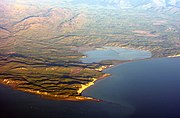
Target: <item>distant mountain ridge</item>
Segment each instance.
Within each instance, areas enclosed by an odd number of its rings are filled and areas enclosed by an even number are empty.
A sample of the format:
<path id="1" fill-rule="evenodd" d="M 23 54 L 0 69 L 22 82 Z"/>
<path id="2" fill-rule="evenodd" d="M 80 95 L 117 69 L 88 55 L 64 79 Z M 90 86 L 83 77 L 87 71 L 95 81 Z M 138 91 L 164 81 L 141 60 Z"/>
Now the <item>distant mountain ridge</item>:
<path id="1" fill-rule="evenodd" d="M 180 12 L 180 0 L 71 0 L 71 3 L 74 4 L 80 4 L 97 5 L 105 6 L 110 6 L 123 9 L 134 8 L 142 8 L 148 10 L 152 10 L 156 11 L 165 12 L 170 11 L 167 13 L 175 13 Z"/>
<path id="2" fill-rule="evenodd" d="M 164 7 L 175 6 L 179 4 L 180 2 L 180 0 L 89 0 L 91 1 L 87 0 L 72 0 L 73 3 L 83 3 L 92 4 L 107 5 L 120 6 L 118 7 L 130 6 L 128 7 L 133 6 L 131 7 L 135 6 L 139 6 L 143 5 L 152 4 L 152 7 Z"/>

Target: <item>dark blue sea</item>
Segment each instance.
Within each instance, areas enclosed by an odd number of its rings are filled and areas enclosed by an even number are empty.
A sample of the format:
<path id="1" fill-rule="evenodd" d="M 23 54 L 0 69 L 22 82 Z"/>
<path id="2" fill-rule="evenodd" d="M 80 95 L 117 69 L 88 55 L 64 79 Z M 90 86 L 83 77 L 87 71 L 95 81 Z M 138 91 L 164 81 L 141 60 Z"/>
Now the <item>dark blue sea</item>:
<path id="1" fill-rule="evenodd" d="M 127 118 L 180 118 L 180 58 L 161 58 L 159 59 L 155 59 L 138 61 L 134 62 L 126 63 L 110 69 L 103 71 L 106 73 L 110 73 L 112 76 L 100 81 L 96 82 L 95 86 L 93 86 L 84 91 L 83 95 L 93 97 L 114 103 L 120 104 L 128 107 L 133 108 L 133 113 Z"/>

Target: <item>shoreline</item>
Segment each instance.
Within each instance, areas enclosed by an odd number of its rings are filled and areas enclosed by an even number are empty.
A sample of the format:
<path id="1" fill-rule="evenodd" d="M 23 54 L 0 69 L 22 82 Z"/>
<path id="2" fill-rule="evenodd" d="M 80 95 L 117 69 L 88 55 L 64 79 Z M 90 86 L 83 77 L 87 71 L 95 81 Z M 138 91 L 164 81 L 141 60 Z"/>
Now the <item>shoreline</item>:
<path id="1" fill-rule="evenodd" d="M 7 86 L 13 89 L 14 90 L 16 90 L 29 93 L 33 94 L 38 95 L 43 98 L 46 99 L 52 100 L 56 100 L 73 101 L 97 101 L 95 102 L 103 101 L 92 97 L 89 97 L 81 95 L 83 91 L 92 86 L 99 80 L 104 79 L 107 77 L 111 76 L 111 74 L 105 73 L 103 75 L 97 78 L 92 78 L 92 81 L 84 85 L 85 84 L 81 84 L 81 86 L 77 91 L 78 95 L 77 96 L 61 95 L 53 95 L 49 93 L 45 92 L 43 92 L 27 89 L 20 88 L 20 89 L 15 87 L 21 82 L 14 80 L 10 80 L 6 79 L 0 80 L 0 84 Z M 131 60 L 123 61 L 117 60 L 119 61 L 115 60 L 109 60 L 113 62 L 112 63 L 111 65 L 103 65 L 97 68 L 94 69 L 97 71 L 98 71 L 102 72 L 107 69 L 113 68 L 117 66 L 122 64 L 132 62 L 137 61 L 139 60 Z M 179 57 L 180 55 L 177 55 L 173 56 L 169 56 L 165 58 Z M 138 59 L 141 60 L 146 60 L 154 58 L 152 57 L 144 59 Z"/>
<path id="2" fill-rule="evenodd" d="M 106 78 L 112 75 L 108 73 L 104 73 L 103 76 L 102 76 L 98 78 L 93 78 L 93 81 L 86 84 L 87 85 L 82 85 L 82 87 L 78 90 L 79 92 L 78 93 L 83 97 L 88 98 L 92 100 L 99 101 L 97 102 L 101 101 L 103 101 L 95 98 L 84 96 L 81 95 L 83 91 L 84 91 L 88 88 L 92 86 L 98 81 Z M 117 66 L 121 64 L 123 64 L 129 62 L 133 62 L 130 60 L 126 61 L 118 61 L 120 62 L 112 65 L 105 66 L 101 66 L 101 67 L 94 70 L 99 71 L 101 72 L 107 69 L 109 69 Z"/>
<path id="3" fill-rule="evenodd" d="M 5 86 L 8 87 L 9 87 L 13 90 L 19 91 L 32 94 L 37 95 L 45 99 L 52 100 L 73 101 L 95 101 L 97 102 L 102 101 L 95 98 L 83 96 L 81 94 L 82 92 L 91 86 L 94 85 L 97 80 L 103 79 L 111 75 L 109 74 L 105 74 L 107 73 L 103 74 L 104 75 L 98 78 L 91 78 L 94 80 L 90 82 L 84 85 L 85 84 L 81 84 L 82 87 L 77 90 L 77 93 L 80 95 L 78 96 L 59 95 L 55 95 L 49 94 L 51 93 L 37 91 L 29 89 L 17 88 L 17 85 L 22 82 L 19 81 L 6 79 L 1 80 L 0 78 L 0 84 Z M 107 67 L 105 69 L 104 66 L 102 70 L 109 68 L 109 66 L 105 66 Z M 95 71 L 99 71 L 101 70 L 97 70 Z"/>
<path id="4" fill-rule="evenodd" d="M 177 55 L 168 56 L 169 58 L 173 58 L 180 57 L 180 54 L 175 54 Z"/>
<path id="5" fill-rule="evenodd" d="M 105 72 L 105 74 L 97 79 L 95 78 L 91 78 L 94 80 L 84 85 L 82 83 L 81 85 L 82 87 L 78 89 L 80 90 L 77 90 L 78 94 L 80 94 L 81 95 L 83 91 L 90 87 L 94 85 L 96 81 L 103 79 L 109 76 L 110 76 L 110 74 L 106 74 Z M 84 95 L 83 97 L 85 97 Z M 93 97 L 92 99 L 94 99 Z"/>
<path id="6" fill-rule="evenodd" d="M 97 102 L 100 100 L 89 97 L 81 96 L 82 95 L 78 96 L 74 96 L 62 95 L 53 95 L 49 93 L 45 92 L 36 91 L 28 89 L 21 89 L 14 87 L 16 86 L 15 84 L 11 85 L 13 84 L 10 85 L 8 81 L 8 84 L 4 82 L 3 81 L 5 80 L 0 80 L 0 84 L 4 86 L 8 87 L 13 90 L 18 91 L 19 91 L 30 94 L 36 95 L 42 98 L 49 100 L 55 100 L 70 101 L 97 101 Z"/>
<path id="7" fill-rule="evenodd" d="M 111 76 L 111 74 L 105 73 L 103 73 L 103 75 L 97 78 L 92 78 L 92 81 L 87 83 L 88 84 L 79 84 L 82 86 L 80 87 L 75 91 L 79 94 L 77 95 L 72 96 L 68 95 L 55 95 L 47 92 L 43 92 L 29 89 L 23 88 L 17 88 L 18 84 L 22 82 L 19 81 L 6 79 L 2 80 L 0 80 L 0 84 L 2 84 L 10 87 L 15 90 L 19 90 L 20 91 L 29 93 L 33 94 L 38 95 L 43 98 L 51 100 L 57 100 L 74 101 L 103 101 L 92 97 L 87 97 L 82 95 L 82 92 L 88 88 L 94 85 L 98 80 L 105 79 L 107 77 Z M 134 61 L 138 61 L 136 60 L 125 60 L 127 61 L 121 60 L 103 60 L 105 61 L 109 61 L 110 63 L 108 64 L 102 61 L 99 63 L 102 64 L 100 67 L 93 69 L 96 71 L 102 72 L 107 69 L 116 67 L 118 65 Z M 152 58 L 151 56 L 150 58 Z M 140 60 L 142 60 L 141 58 Z M 23 82 L 22 83 L 23 85 Z"/>
<path id="8" fill-rule="evenodd" d="M 17 88 L 17 85 L 22 82 L 19 81 L 6 79 L 0 80 L 0 84 L 4 85 L 5 86 L 9 87 L 13 90 L 15 90 L 23 92 L 32 94 L 37 95 L 45 99 L 52 100 L 73 101 L 94 101 L 98 102 L 102 100 L 100 100 L 95 98 L 83 96 L 81 95 L 83 91 L 90 87 L 94 85 L 96 81 L 103 79 L 109 76 L 110 76 L 110 74 L 104 73 L 103 75 L 97 78 L 91 78 L 94 80 L 90 82 L 84 85 L 85 84 L 81 84 L 82 88 L 81 86 L 77 91 L 77 93 L 80 95 L 78 96 L 59 95 L 53 95 L 49 93 L 45 92 L 37 91 L 29 89 Z M 116 65 L 102 66 L 100 66 L 102 67 L 94 70 L 99 71 L 101 72 L 106 69 L 113 67 L 118 64 L 114 64 Z"/>
<path id="9" fill-rule="evenodd" d="M 86 89 L 91 86 L 94 85 L 94 84 L 97 79 L 95 78 L 91 78 L 94 80 L 90 82 L 84 85 L 85 84 L 81 84 L 81 89 L 80 87 L 78 91 L 77 89 L 77 93 L 80 94 Z"/>
<path id="10" fill-rule="evenodd" d="M 97 78 L 91 78 L 94 80 L 90 82 L 84 85 L 85 84 L 81 84 L 81 86 L 77 91 L 78 95 L 77 96 L 61 95 L 54 95 L 47 92 L 43 92 L 34 90 L 21 88 L 17 88 L 18 84 L 22 83 L 23 85 L 23 82 L 15 80 L 7 79 L 3 79 L 1 80 L 0 78 L 0 84 L 4 85 L 11 88 L 13 90 L 15 90 L 23 92 L 32 94 L 40 96 L 42 98 L 50 100 L 54 100 L 71 101 L 94 101 L 98 102 L 103 101 L 92 97 L 89 97 L 81 95 L 83 91 L 90 87 L 91 86 L 93 86 L 98 80 L 105 79 L 107 77 L 111 76 L 111 74 L 105 73 L 103 75 Z M 114 63 L 110 65 L 103 65 L 98 68 L 93 69 L 100 72 L 101 72 L 107 69 L 112 68 L 116 66 L 124 63 L 131 62 L 131 60 L 127 60 L 129 61 L 119 61 Z M 114 61 L 113 59 L 112 61 Z"/>
<path id="11" fill-rule="evenodd" d="M 81 95 L 83 91 L 92 86 L 99 80 L 104 79 L 112 75 L 108 73 L 104 73 L 103 75 L 97 78 L 93 78 L 93 81 L 90 82 L 86 84 L 85 85 L 81 84 L 82 88 L 81 86 L 77 91 L 79 95 L 80 96 L 76 96 L 60 95 L 53 95 L 49 93 L 45 92 L 36 91 L 28 89 L 19 89 L 15 87 L 17 86 L 19 82 L 17 81 L 5 79 L 4 80 L 0 80 L 0 84 L 4 85 L 11 88 L 13 90 L 21 91 L 23 92 L 32 94 L 40 96 L 42 98 L 50 100 L 54 100 L 71 101 L 93 101 L 98 102 L 102 101 L 102 100 L 91 97 Z M 130 62 L 139 61 L 137 60 L 129 60 L 127 61 L 118 61 L 118 63 L 113 63 L 115 64 L 104 66 L 99 67 L 101 68 L 97 68 L 94 70 L 102 72 L 107 69 L 113 68 L 122 64 L 128 63 Z M 146 58 L 148 59 L 140 59 L 143 60 L 147 60 L 151 58 Z M 165 58 L 169 58 L 171 57 L 167 57 Z"/>

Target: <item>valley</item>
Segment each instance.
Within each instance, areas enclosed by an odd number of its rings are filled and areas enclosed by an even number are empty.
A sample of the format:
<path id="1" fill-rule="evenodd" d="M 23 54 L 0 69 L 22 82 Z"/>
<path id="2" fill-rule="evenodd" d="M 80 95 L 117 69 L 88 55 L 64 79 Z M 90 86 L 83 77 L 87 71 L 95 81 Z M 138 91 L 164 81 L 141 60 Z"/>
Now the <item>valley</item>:
<path id="1" fill-rule="evenodd" d="M 0 83 L 10 86 L 15 89 L 40 95 L 47 98 L 62 100 L 89 100 L 90 98 L 83 97 L 79 91 L 83 85 L 94 82 L 94 78 L 98 79 L 109 76 L 109 74 L 103 73 L 104 68 L 100 70 L 97 69 L 104 67 L 106 68 L 112 65 L 125 62 L 120 60 L 107 60 L 96 63 L 83 63 L 80 59 L 85 56 L 87 56 L 82 53 L 89 50 L 94 50 L 103 46 L 120 47 L 139 50 L 150 51 L 152 55 L 152 58 L 166 57 L 180 54 L 180 33 L 179 35 L 180 27 L 180 19 L 178 14 L 166 14 L 157 12 L 147 11 L 138 8 L 126 9 L 119 9 L 115 8 L 98 6 L 96 7 L 88 5 L 84 7 L 81 5 L 70 6 L 62 5 L 37 6 L 33 4 L 32 5 L 21 3 L 12 4 L 4 2 L 1 9 L 0 20 Z"/>

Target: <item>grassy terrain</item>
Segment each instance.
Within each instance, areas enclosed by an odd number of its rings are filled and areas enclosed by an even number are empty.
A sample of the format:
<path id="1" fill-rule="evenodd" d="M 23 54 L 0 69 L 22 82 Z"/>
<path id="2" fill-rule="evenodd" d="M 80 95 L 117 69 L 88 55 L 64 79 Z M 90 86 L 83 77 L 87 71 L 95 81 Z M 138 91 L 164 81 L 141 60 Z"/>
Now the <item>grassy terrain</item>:
<path id="1" fill-rule="evenodd" d="M 85 7 L 78 6 L 78 7 L 63 8 L 51 7 L 44 8 L 34 7 L 31 6 L 31 11 L 26 7 L 21 7 L 24 5 L 20 5 L 17 7 L 11 6 L 13 14 L 8 10 L 4 10 L 9 13 L 1 15 L 0 28 L 0 82 L 7 85 L 11 86 L 16 89 L 29 92 L 43 95 L 49 97 L 53 97 L 63 99 L 76 98 L 82 96 L 77 92 L 81 87 L 81 86 L 93 81 L 93 78 L 102 78 L 105 74 L 98 70 L 104 66 L 108 66 L 115 63 L 120 63 L 117 61 L 104 61 L 100 63 L 94 63 L 90 64 L 82 63 L 79 59 L 83 57 L 83 51 L 91 50 L 97 47 L 108 46 L 126 47 L 129 48 L 152 51 L 152 57 L 165 57 L 180 54 L 180 49 L 179 30 L 180 26 L 179 21 L 180 20 L 178 16 L 168 15 L 150 12 L 146 12 L 141 10 L 128 10 L 112 9 Z M 20 12 L 20 7 L 22 12 L 20 16 L 16 15 Z"/>
<path id="2" fill-rule="evenodd" d="M 144 11 L 135 9 L 130 10 L 110 9 L 100 9 L 92 10 L 90 7 L 88 11 L 86 8 L 88 16 L 88 19 L 90 19 L 83 30 L 77 31 L 75 33 L 87 36 L 84 38 L 88 39 L 87 44 L 91 46 L 101 44 L 103 45 L 114 46 L 132 48 L 137 49 L 148 50 L 152 52 L 154 58 L 155 57 L 164 57 L 172 55 L 175 55 L 180 53 L 179 36 L 180 38 L 179 29 L 180 27 L 178 15 L 170 15 Z M 92 44 L 92 42 L 97 42 L 96 44 Z"/>

